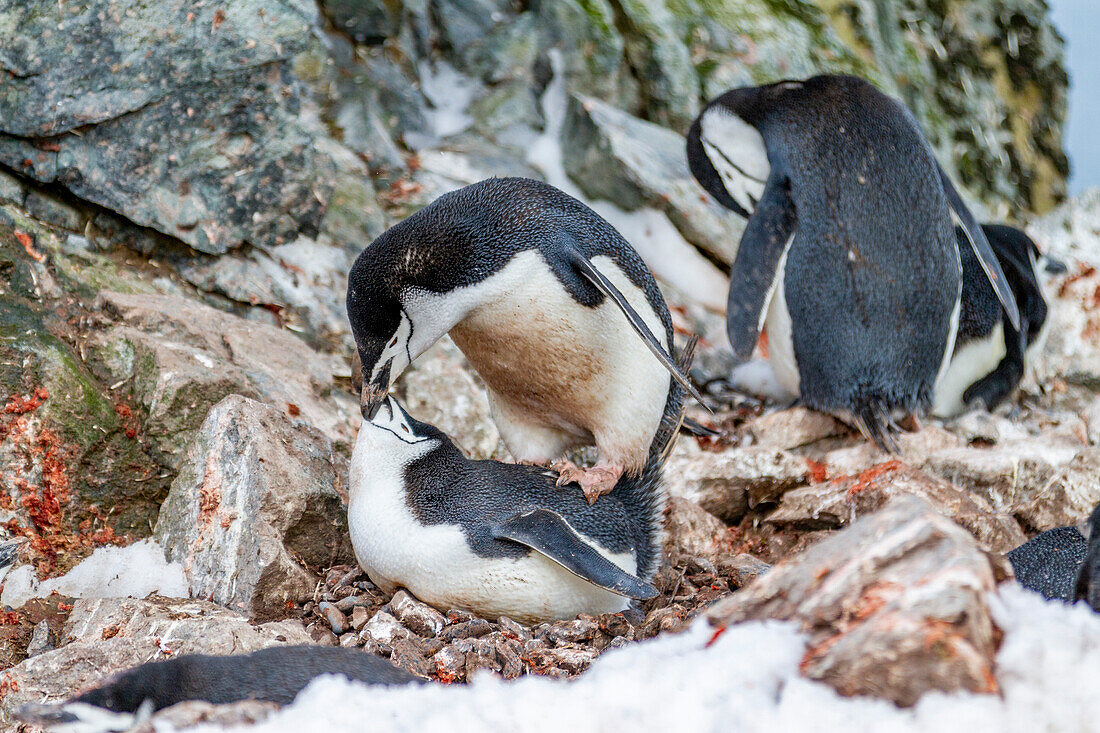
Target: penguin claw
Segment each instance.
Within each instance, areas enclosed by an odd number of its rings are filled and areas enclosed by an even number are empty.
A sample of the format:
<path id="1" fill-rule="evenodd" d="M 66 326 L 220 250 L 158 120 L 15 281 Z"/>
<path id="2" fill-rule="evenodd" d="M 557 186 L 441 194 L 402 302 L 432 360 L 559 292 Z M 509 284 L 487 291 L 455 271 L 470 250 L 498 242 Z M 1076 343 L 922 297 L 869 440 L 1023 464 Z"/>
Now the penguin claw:
<path id="1" fill-rule="evenodd" d="M 555 463 L 552 467 L 560 473 L 555 484 L 560 487 L 570 483 L 575 483 L 580 486 L 589 504 L 594 504 L 598 498 L 610 492 L 618 482 L 624 471 L 621 466 L 609 466 L 599 465 L 587 468 L 579 467 L 568 460 Z"/>

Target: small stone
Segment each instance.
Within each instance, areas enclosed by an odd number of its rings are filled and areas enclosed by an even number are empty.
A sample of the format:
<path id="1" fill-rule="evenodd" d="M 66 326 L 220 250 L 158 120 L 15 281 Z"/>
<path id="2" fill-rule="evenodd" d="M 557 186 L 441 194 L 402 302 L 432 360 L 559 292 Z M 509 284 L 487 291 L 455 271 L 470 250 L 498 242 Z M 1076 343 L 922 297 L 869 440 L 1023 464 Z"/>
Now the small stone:
<path id="1" fill-rule="evenodd" d="M 557 646 L 582 642 L 591 641 L 599 629 L 598 624 L 592 620 L 577 619 L 572 621 L 559 622 L 552 624 L 546 635 L 547 640 Z"/>
<path id="2" fill-rule="evenodd" d="M 348 632 L 339 637 L 339 646 L 347 648 L 348 647 L 356 647 L 360 645 L 359 636 L 353 632 Z"/>
<path id="3" fill-rule="evenodd" d="M 475 615 L 467 611 L 459 609 L 451 609 L 446 612 L 447 623 L 456 624 L 470 621 L 476 618 Z"/>
<path id="4" fill-rule="evenodd" d="M 685 623 L 684 610 L 678 603 L 667 607 L 655 609 L 648 614 L 644 622 L 636 631 L 636 639 L 648 639 L 662 632 L 679 631 Z"/>
<path id="5" fill-rule="evenodd" d="M 338 646 L 338 638 L 327 625 L 319 623 L 314 623 L 307 626 L 306 630 L 312 640 L 316 643 L 325 646 Z"/>
<path id="6" fill-rule="evenodd" d="M 446 683 L 459 681 L 465 678 L 465 672 L 466 654 L 452 645 L 443 648 L 431 658 L 435 666 L 437 676 L 441 681 Z"/>
<path id="7" fill-rule="evenodd" d="M 730 552 L 732 546 L 728 527 L 719 519 L 705 510 L 693 501 L 670 495 L 666 504 L 666 547 L 686 555 L 703 557 L 713 561 Z"/>
<path id="8" fill-rule="evenodd" d="M 849 431 L 843 425 L 829 415 L 801 407 L 796 407 L 777 411 L 759 417 L 749 423 L 746 427 L 754 439 L 754 444 L 759 447 L 786 450 L 803 446 L 828 437 L 843 435 Z"/>
<path id="9" fill-rule="evenodd" d="M 371 617 L 369 610 L 363 606 L 355 606 L 351 612 L 351 624 L 353 629 L 359 632 Z"/>
<path id="10" fill-rule="evenodd" d="M 44 652 L 50 651 L 55 648 L 50 637 L 50 630 L 47 621 L 44 619 L 35 626 L 28 644 L 26 652 L 28 658 L 36 656 Z"/>
<path id="11" fill-rule="evenodd" d="M 415 642 L 410 639 L 396 640 L 392 646 L 391 660 L 394 665 L 416 676 L 424 678 L 430 677 L 435 669 Z"/>
<path id="12" fill-rule="evenodd" d="M 395 640 L 407 638 L 411 632 L 404 626 L 391 614 L 384 610 L 378 612 L 365 624 L 360 632 L 360 640 L 365 643 L 369 640 L 380 644 L 391 645 Z"/>
<path id="13" fill-rule="evenodd" d="M 345 596 L 334 602 L 334 605 L 339 612 L 347 614 L 352 611 L 352 609 L 358 606 L 365 606 L 370 604 L 361 596 L 352 594 Z"/>
<path id="14" fill-rule="evenodd" d="M 634 631 L 634 627 L 624 618 L 622 614 L 603 614 L 595 618 L 601 631 L 613 637 L 633 637 Z"/>
<path id="15" fill-rule="evenodd" d="M 492 628 L 487 620 L 475 618 L 473 620 L 451 625 L 442 631 L 440 638 L 446 641 L 481 637 L 491 632 Z"/>
<path id="16" fill-rule="evenodd" d="M 498 620 L 498 625 L 500 629 L 505 635 L 517 640 L 523 642 L 531 638 L 531 634 L 528 628 L 507 617 L 500 617 Z"/>
<path id="17" fill-rule="evenodd" d="M 325 620 L 329 625 L 333 632 L 339 636 L 345 633 L 348 628 L 348 623 L 347 618 L 331 603 L 327 602 L 323 602 L 318 605 L 317 611 Z"/>
<path id="18" fill-rule="evenodd" d="M 740 553 L 731 557 L 720 558 L 718 565 L 718 570 L 721 575 L 729 579 L 732 587 L 741 588 L 769 570 L 771 566 L 759 559 L 747 553 Z"/>
<path id="19" fill-rule="evenodd" d="M 440 633 L 446 623 L 446 618 L 433 608 L 415 599 L 405 591 L 401 590 L 394 595 L 387 607 L 394 616 L 413 632 L 425 637 L 433 637 Z"/>

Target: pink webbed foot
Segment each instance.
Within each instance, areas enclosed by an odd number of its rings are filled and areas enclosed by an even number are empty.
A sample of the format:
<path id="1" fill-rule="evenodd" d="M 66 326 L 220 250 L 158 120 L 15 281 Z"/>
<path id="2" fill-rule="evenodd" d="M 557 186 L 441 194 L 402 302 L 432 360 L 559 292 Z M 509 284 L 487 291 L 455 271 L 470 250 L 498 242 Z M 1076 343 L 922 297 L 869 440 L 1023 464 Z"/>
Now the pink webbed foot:
<path id="1" fill-rule="evenodd" d="M 622 466 L 597 465 L 589 468 L 579 467 L 569 461 L 558 461 L 552 467 L 560 473 L 556 482 L 557 486 L 563 486 L 570 483 L 576 483 L 581 487 L 588 502 L 592 504 L 600 497 L 610 492 L 614 487 L 625 470 Z"/>

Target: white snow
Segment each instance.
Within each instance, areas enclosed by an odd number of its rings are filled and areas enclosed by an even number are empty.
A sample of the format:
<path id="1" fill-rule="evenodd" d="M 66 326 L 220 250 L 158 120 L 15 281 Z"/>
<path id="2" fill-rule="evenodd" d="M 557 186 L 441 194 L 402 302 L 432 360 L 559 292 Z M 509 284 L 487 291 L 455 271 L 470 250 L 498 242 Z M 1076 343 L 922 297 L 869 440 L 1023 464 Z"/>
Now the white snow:
<path id="1" fill-rule="evenodd" d="M 441 139 L 457 134 L 465 130 L 473 123 L 473 118 L 465 111 L 477 92 L 477 82 L 461 73 L 445 61 L 422 61 L 418 67 L 421 91 L 433 107 L 426 112 L 433 135 L 428 139 L 412 133 L 405 135 L 405 142 L 414 148 L 430 147 Z"/>
<path id="2" fill-rule="evenodd" d="M 1100 710 L 1100 616 L 1086 609 L 1045 600 L 1012 584 L 991 598 L 997 622 L 1006 635 L 996 660 L 1002 695 L 927 693 L 913 709 L 900 709 L 882 700 L 840 697 L 828 686 L 799 677 L 798 668 L 805 642 L 790 624 L 752 622 L 730 628 L 708 647 L 713 630 L 701 620 L 684 634 L 668 636 L 604 654 L 582 677 L 570 683 L 531 676 L 509 683 L 490 676 L 479 677 L 467 686 L 434 684 L 416 688 L 369 688 L 334 677 L 319 678 L 301 693 L 296 702 L 249 731 L 260 733 L 336 730 L 418 731 L 422 730 L 567 732 L 629 731 L 739 731 L 767 733 L 819 730 L 961 733 L 1097 730 Z M 188 730 L 210 732 L 219 728 L 199 727 Z"/>
<path id="3" fill-rule="evenodd" d="M 555 48 L 550 53 L 553 76 L 540 101 L 546 123 L 543 133 L 533 141 L 527 155 L 527 162 L 542 171 L 547 182 L 586 204 L 615 227 L 635 249 L 657 278 L 668 283 L 695 301 L 716 312 L 725 312 L 729 282 L 722 273 L 687 242 L 664 213 L 650 207 L 627 212 L 610 202 L 589 200 L 567 175 L 563 165 L 561 133 L 566 115 L 568 101 L 560 52 Z"/>
<path id="4" fill-rule="evenodd" d="M 154 540 L 146 539 L 124 547 L 105 546 L 100 548 L 62 577 L 38 581 L 31 566 L 21 566 L 11 571 L 4 580 L 0 603 L 18 608 L 31 598 L 48 596 L 55 591 L 63 595 L 82 598 L 143 597 L 155 592 L 165 596 L 187 598 L 189 589 L 181 564 L 168 562 L 161 547 Z"/>

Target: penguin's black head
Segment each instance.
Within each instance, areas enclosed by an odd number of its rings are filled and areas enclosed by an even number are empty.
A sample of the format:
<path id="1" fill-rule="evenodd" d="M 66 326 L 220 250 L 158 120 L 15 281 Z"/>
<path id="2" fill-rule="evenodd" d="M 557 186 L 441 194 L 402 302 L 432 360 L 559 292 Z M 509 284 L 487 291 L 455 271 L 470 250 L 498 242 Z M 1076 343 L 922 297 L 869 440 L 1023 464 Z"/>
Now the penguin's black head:
<path id="1" fill-rule="evenodd" d="M 1076 583 L 1074 600 L 1083 600 L 1094 610 L 1100 612 L 1100 504 L 1093 511 L 1085 524 L 1085 529 L 1087 533 L 1088 547 L 1085 559 L 1079 568 Z"/>
<path id="2" fill-rule="evenodd" d="M 140 666 L 122 673 L 100 686 L 84 693 L 75 698 L 73 702 L 83 703 L 119 713 L 132 713 L 137 711 L 144 705 L 151 706 L 154 711 L 170 704 L 164 695 L 170 690 L 174 690 L 175 684 L 172 680 L 172 667 L 163 661 Z"/>
<path id="3" fill-rule="evenodd" d="M 394 238 L 387 231 L 359 255 L 349 274 L 346 306 L 361 365 L 362 385 L 360 399 L 363 416 L 368 420 L 372 418 L 387 394 L 392 383 L 416 356 L 411 353 L 409 342 L 413 330 L 411 321 L 401 304 L 389 250 L 389 241 Z"/>

